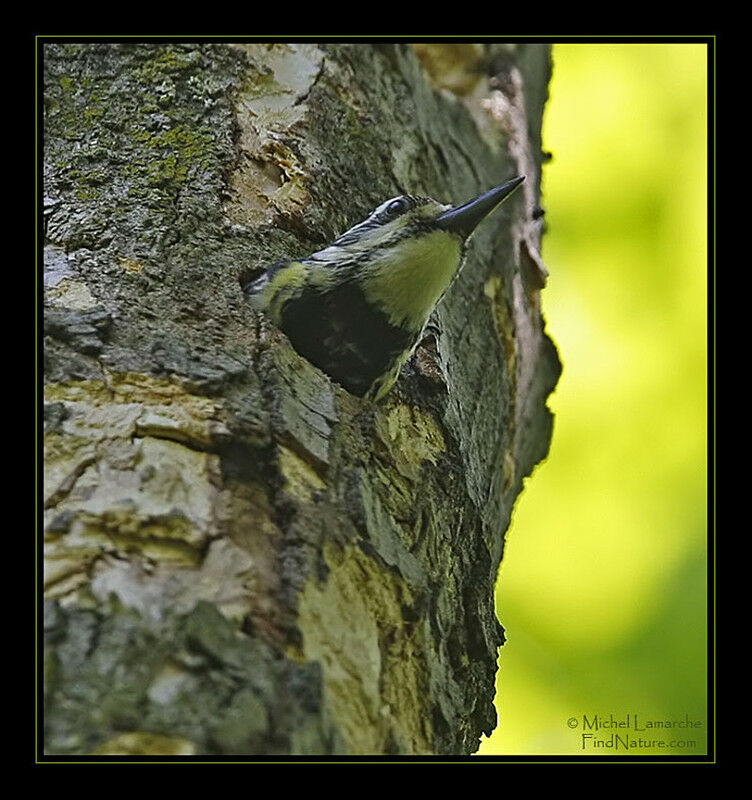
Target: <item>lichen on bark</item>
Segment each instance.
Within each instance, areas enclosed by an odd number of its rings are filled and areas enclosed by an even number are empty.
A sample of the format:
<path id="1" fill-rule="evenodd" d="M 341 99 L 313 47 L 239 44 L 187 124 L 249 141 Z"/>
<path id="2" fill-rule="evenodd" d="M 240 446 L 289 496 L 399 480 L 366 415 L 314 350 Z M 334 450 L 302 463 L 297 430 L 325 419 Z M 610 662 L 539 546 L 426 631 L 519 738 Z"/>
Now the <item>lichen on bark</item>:
<path id="1" fill-rule="evenodd" d="M 45 43 L 43 55 L 44 122 L 45 750 L 48 754 L 184 755 L 468 754 L 495 725 L 494 678 L 503 632 L 493 610 L 493 589 L 511 511 L 524 479 L 548 450 L 552 417 L 544 404 L 558 377 L 559 363 L 540 314 L 539 204 L 540 122 L 549 70 L 548 48 L 541 45 L 475 45 L 455 51 L 397 44 Z M 278 259 L 300 256 L 320 247 L 388 197 L 407 191 L 457 203 L 515 174 L 526 174 L 525 189 L 473 238 L 466 267 L 435 315 L 432 329 L 390 395 L 379 405 L 352 396 L 295 353 L 283 335 L 244 303 L 238 280 Z"/>

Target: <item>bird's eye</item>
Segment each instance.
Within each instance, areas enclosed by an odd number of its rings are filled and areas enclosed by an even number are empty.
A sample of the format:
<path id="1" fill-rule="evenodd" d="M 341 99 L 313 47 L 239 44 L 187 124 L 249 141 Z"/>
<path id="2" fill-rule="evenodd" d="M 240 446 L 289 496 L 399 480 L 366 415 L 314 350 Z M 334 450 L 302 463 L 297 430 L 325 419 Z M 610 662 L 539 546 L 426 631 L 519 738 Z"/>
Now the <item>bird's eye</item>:
<path id="1" fill-rule="evenodd" d="M 403 198 L 398 198 L 389 203 L 385 210 L 386 214 L 390 219 L 398 216 L 406 211 L 408 207 L 407 201 Z"/>

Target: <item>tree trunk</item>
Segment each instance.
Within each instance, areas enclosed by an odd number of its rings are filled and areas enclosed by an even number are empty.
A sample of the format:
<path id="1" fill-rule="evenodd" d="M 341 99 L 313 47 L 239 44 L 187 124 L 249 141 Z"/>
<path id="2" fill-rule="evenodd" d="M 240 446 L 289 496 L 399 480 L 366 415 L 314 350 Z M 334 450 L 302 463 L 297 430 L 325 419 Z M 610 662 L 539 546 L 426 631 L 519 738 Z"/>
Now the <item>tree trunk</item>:
<path id="1" fill-rule="evenodd" d="M 539 256 L 540 123 L 550 69 L 548 47 L 540 45 L 140 44 L 44 43 L 44 338 L 45 752 L 49 754 L 471 754 L 495 725 L 494 680 L 503 631 L 494 614 L 493 591 L 510 514 L 524 478 L 547 452 L 553 421 L 545 403 L 560 370 L 555 348 L 544 333 L 538 298 L 545 274 Z M 435 314 L 434 334 L 423 342 L 391 393 L 379 405 L 350 395 L 294 352 L 284 336 L 245 303 L 238 281 L 278 259 L 304 256 L 321 247 L 388 197 L 407 191 L 458 203 L 519 173 L 528 176 L 521 189 L 472 238 L 466 266 Z"/>

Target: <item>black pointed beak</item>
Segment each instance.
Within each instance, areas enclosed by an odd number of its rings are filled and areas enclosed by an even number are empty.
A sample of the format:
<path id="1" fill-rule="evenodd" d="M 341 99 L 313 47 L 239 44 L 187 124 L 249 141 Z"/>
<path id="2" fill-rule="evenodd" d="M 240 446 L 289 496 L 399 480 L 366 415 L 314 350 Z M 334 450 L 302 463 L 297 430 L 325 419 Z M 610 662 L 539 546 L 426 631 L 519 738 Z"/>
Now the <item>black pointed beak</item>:
<path id="1" fill-rule="evenodd" d="M 497 187 L 482 194 L 462 205 L 450 209 L 444 212 L 436 218 L 436 225 L 441 229 L 456 233 L 466 238 L 470 235 L 480 222 L 508 197 L 525 180 L 524 175 L 512 179 Z"/>

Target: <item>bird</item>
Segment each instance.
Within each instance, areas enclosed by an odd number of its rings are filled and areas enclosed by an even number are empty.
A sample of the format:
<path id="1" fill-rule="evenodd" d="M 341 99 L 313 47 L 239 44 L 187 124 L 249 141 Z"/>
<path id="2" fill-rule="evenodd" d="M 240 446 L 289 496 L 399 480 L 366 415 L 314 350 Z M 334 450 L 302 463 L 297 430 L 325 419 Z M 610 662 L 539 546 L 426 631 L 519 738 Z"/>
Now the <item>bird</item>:
<path id="1" fill-rule="evenodd" d="M 275 262 L 259 277 L 244 284 L 241 289 L 251 306 L 263 312 L 285 334 L 297 352 L 354 395 L 378 402 L 388 393 L 399 376 L 401 369 L 421 340 L 431 314 L 461 270 L 465 259 L 467 242 L 482 220 L 504 202 L 525 179 L 519 175 L 459 205 L 446 205 L 428 197 L 406 194 L 383 201 L 367 218 L 350 228 L 327 246 L 300 260 Z"/>

